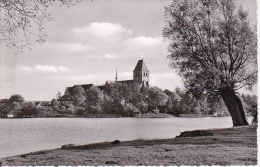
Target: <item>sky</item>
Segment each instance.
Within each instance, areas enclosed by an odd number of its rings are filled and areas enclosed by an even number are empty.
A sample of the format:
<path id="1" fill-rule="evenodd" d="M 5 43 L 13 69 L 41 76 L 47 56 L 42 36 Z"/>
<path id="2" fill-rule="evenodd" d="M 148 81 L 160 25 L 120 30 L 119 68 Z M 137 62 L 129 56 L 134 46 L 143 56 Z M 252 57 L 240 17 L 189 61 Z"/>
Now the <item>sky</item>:
<path id="1" fill-rule="evenodd" d="M 0 60 L 0 99 L 7 98 L 14 94 L 21 94 L 27 100 L 50 100 L 55 97 L 59 90 L 63 95 L 66 87 L 81 84 L 86 84 L 103 85 L 107 80 L 111 81 L 115 80 L 116 68 L 118 73 L 118 80 L 128 80 L 133 79 L 133 72 L 138 60 L 143 59 L 150 72 L 150 82 L 151 86 L 156 86 L 162 89 L 167 89 L 174 91 L 176 87 L 184 88 L 181 78 L 177 75 L 176 71 L 168 66 L 169 64 L 167 46 L 169 43 L 162 38 L 162 31 L 165 24 L 164 13 L 164 7 L 170 4 L 172 0 L 102 0 L 84 1 L 72 7 L 68 8 L 55 3 L 48 9 L 53 19 L 45 24 L 44 30 L 47 35 L 45 44 L 41 44 L 31 41 L 31 46 L 32 50 L 24 50 L 24 52 L 18 55 L 13 50 L 1 45 Z M 245 9 L 249 10 L 249 17 L 256 25 L 256 13 L 257 9 L 256 0 L 238 0 L 237 3 L 242 5 Z"/>

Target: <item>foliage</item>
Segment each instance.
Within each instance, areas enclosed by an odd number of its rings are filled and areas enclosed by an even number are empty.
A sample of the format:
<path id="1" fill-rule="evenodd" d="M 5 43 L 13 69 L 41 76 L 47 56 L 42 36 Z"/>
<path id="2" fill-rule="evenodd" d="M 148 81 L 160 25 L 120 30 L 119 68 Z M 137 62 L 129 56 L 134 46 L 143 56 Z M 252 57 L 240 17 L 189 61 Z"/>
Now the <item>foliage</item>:
<path id="1" fill-rule="evenodd" d="M 256 95 L 251 95 L 253 96 L 249 95 L 246 95 L 242 94 L 242 98 L 244 102 L 245 104 L 246 102 L 246 107 L 245 107 L 247 111 L 248 111 L 250 115 L 253 115 L 257 113 L 257 105 L 258 107 L 257 99 L 258 99 Z"/>
<path id="2" fill-rule="evenodd" d="M 56 95 L 56 98 L 57 100 L 61 98 L 61 92 L 59 90 Z"/>
<path id="3" fill-rule="evenodd" d="M 148 111 L 148 104 L 144 101 L 140 101 L 140 102 L 136 104 L 136 106 L 139 110 L 141 113 L 147 113 Z"/>
<path id="4" fill-rule="evenodd" d="M 138 108 L 136 107 L 131 103 L 126 103 L 124 106 L 125 116 L 132 117 L 134 114 L 139 112 Z"/>
<path id="5" fill-rule="evenodd" d="M 44 32 L 44 24 L 52 19 L 50 14 L 47 10 L 52 3 L 56 0 L 2 0 L 0 3 L 0 9 L 1 13 L 0 22 L 1 22 L 0 27 L 1 31 L 0 32 L 0 44 L 5 43 L 9 47 L 13 47 L 20 51 L 25 47 L 29 47 L 31 41 L 29 40 L 33 37 L 36 37 L 37 42 L 43 43 L 46 36 Z M 81 0 L 58 0 L 62 5 L 71 6 L 75 4 Z"/>
<path id="6" fill-rule="evenodd" d="M 176 96 L 174 92 L 172 92 L 169 90 L 164 90 L 164 92 L 168 97 L 168 101 L 166 103 L 166 107 L 165 105 L 166 109 L 165 109 L 166 111 L 164 112 L 169 113 L 173 115 L 176 115 L 177 116 L 183 112 L 182 109 L 179 104 L 179 101 L 175 99 L 175 95 Z M 177 90 L 176 93 L 177 95 Z"/>
<path id="7" fill-rule="evenodd" d="M 103 93 L 98 87 L 92 86 L 91 88 L 86 91 L 86 103 L 85 101 L 86 107 L 86 111 L 89 113 L 101 113 L 102 111 L 103 94 Z"/>
<path id="8" fill-rule="evenodd" d="M 57 114 L 57 112 L 51 108 L 41 107 L 43 108 L 36 108 L 38 118 L 39 117 L 49 117 L 53 116 Z"/>
<path id="9" fill-rule="evenodd" d="M 174 0 L 172 4 L 168 7 L 166 7 L 166 14 L 167 24 L 163 31 L 164 37 L 171 39 L 172 42 L 169 49 L 170 52 L 171 66 L 179 70 L 180 75 L 186 80 L 185 84 L 188 89 L 193 91 L 202 93 L 205 89 L 213 91 L 228 87 L 238 89 L 244 86 L 250 88 L 256 81 L 257 77 L 257 40 L 255 30 L 252 29 L 247 18 L 248 13 L 241 8 L 236 11 L 233 0 L 228 1 L 224 0 L 207 1 L 203 0 L 190 1 L 184 0 Z"/>
<path id="10" fill-rule="evenodd" d="M 108 95 L 111 99 L 114 99 L 119 98 L 119 87 L 123 86 L 121 85 L 123 84 L 110 83 L 106 83 L 104 87 L 104 93 Z"/>
<path id="11" fill-rule="evenodd" d="M 181 101 L 175 99 L 176 93 L 169 90 L 162 90 L 156 87 L 143 87 L 137 84 L 124 85 L 120 84 L 111 83 L 106 86 L 111 90 L 109 91 L 106 90 L 102 91 L 97 87 L 93 86 L 89 89 L 85 91 L 83 98 L 86 99 L 82 104 L 76 103 L 69 101 L 58 101 L 54 98 L 51 102 L 51 106 L 47 105 L 36 107 L 35 102 L 24 102 L 24 101 L 21 95 L 13 95 L 8 99 L 2 99 L 0 102 L 0 116 L 3 118 L 7 117 L 7 114 L 12 114 L 16 117 L 47 117 L 70 116 L 72 115 L 85 116 L 89 114 L 102 114 L 132 117 L 137 113 L 150 113 L 157 108 L 162 113 L 166 113 L 178 116 L 184 113 L 194 113 L 194 110 L 197 106 L 197 110 L 201 112 L 204 109 L 197 104 L 203 103 L 211 109 L 207 97 L 198 100 L 193 97 L 192 94 L 184 91 L 181 92 L 183 97 Z M 74 95 L 81 92 L 83 93 L 81 87 L 75 86 Z M 201 114 L 207 114 L 206 112 Z"/>
<path id="12" fill-rule="evenodd" d="M 75 85 L 77 86 L 73 86 L 72 91 L 72 96 L 75 101 L 75 103 L 74 101 L 75 105 L 79 106 L 83 104 L 84 104 L 84 103 L 86 99 L 86 93 L 83 87 L 79 85 Z"/>
<path id="13" fill-rule="evenodd" d="M 126 115 L 125 114 L 125 110 L 123 104 L 122 104 L 120 99 L 115 99 L 116 100 L 113 100 L 111 105 L 110 108 L 109 112 L 110 111 L 109 113 L 114 114 Z"/>
<path id="14" fill-rule="evenodd" d="M 150 109 L 154 109 L 159 105 L 163 106 L 164 105 L 165 105 L 168 99 L 168 96 L 160 89 L 156 87 L 151 87 L 148 92 L 147 101 L 148 104 Z"/>
<path id="15" fill-rule="evenodd" d="M 16 102 L 20 104 L 24 103 L 25 99 L 20 95 L 18 94 L 14 94 L 16 95 L 12 95 L 9 99 L 10 104 L 11 103 Z"/>
<path id="16" fill-rule="evenodd" d="M 2 118 L 6 118 L 8 113 L 9 113 L 10 109 L 10 104 L 8 99 L 1 99 L 0 102 L 0 117 Z"/>
<path id="17" fill-rule="evenodd" d="M 54 97 L 51 102 L 51 106 L 55 108 L 56 107 L 58 107 L 59 103 Z"/>
<path id="18" fill-rule="evenodd" d="M 192 93 L 194 97 L 198 99 L 206 94 L 211 96 L 215 94 L 221 95 L 232 117 L 234 126 L 248 125 L 245 116 L 244 110 L 241 101 L 234 91 L 243 87 L 250 88 L 257 82 L 257 42 L 256 31 L 252 29 L 248 19 L 248 13 L 241 8 L 237 9 L 233 0 L 215 0 L 211 1 L 205 0 L 196 0 L 192 1 L 184 0 L 173 0 L 173 3 L 168 7 L 166 7 L 166 25 L 163 31 L 164 37 L 170 39 L 171 43 L 169 49 L 171 62 L 171 66 L 177 69 L 179 73 L 185 80 L 185 87 Z"/>
<path id="19" fill-rule="evenodd" d="M 20 103 L 16 102 L 12 102 L 11 104 L 10 102 L 10 106 L 9 110 L 10 108 L 9 114 L 13 114 L 15 116 L 13 117 L 18 117 L 18 118 L 22 117 L 21 111 L 22 113 L 21 108 L 22 110 L 22 105 Z"/>
<path id="20" fill-rule="evenodd" d="M 85 108 L 81 107 L 76 107 L 75 110 L 75 114 L 78 115 L 84 115 L 85 111 L 84 113 Z"/>
<path id="21" fill-rule="evenodd" d="M 27 103 L 25 103 L 22 108 L 20 113 L 19 114 L 18 118 L 19 117 L 31 117 L 35 116 L 33 117 L 37 116 L 37 112 L 35 103 L 31 102 Z"/>

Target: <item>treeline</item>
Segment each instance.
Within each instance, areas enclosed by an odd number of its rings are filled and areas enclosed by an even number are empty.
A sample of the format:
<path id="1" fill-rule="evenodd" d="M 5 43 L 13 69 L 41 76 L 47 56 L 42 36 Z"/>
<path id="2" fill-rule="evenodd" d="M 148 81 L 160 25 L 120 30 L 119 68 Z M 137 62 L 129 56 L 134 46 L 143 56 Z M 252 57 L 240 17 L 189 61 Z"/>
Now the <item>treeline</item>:
<path id="1" fill-rule="evenodd" d="M 35 103 L 31 102 L 25 102 L 25 100 L 21 95 L 17 94 L 16 95 L 12 95 L 9 99 L 1 99 L 0 104 L 0 114 L 1 118 L 5 118 L 9 116 L 12 117 L 22 118 L 23 117 L 29 117 L 36 116 L 37 114 L 36 106 Z"/>
<path id="2" fill-rule="evenodd" d="M 2 118 L 8 117 L 8 114 L 14 117 L 53 117 L 66 116 L 87 117 L 91 115 L 104 115 L 130 117 L 137 113 L 146 113 L 157 112 L 171 114 L 175 116 L 179 116 L 182 114 L 194 114 L 211 115 L 217 113 L 225 114 L 228 115 L 228 112 L 222 100 L 217 96 L 204 96 L 197 98 L 191 92 L 185 91 L 181 91 L 180 88 L 176 88 L 175 92 L 167 90 L 162 90 L 156 87 L 142 87 L 138 84 L 135 83 L 124 85 L 120 83 L 106 83 L 103 90 L 93 86 L 85 91 L 82 86 L 78 85 L 73 86 L 69 96 L 74 100 L 72 101 L 65 101 L 60 99 L 62 99 L 60 94 L 50 102 L 43 102 L 40 104 L 33 102 L 26 102 L 21 95 L 13 95 L 8 99 L 2 99 L 0 102 L 0 113 Z M 245 110 L 250 114 L 256 112 L 257 104 L 257 96 L 243 95 L 241 97 Z"/>
<path id="3" fill-rule="evenodd" d="M 53 105 L 54 103 L 55 110 L 62 112 L 70 112 L 73 114 L 81 115 L 96 114 L 113 114 L 123 116 L 132 116 L 136 113 L 147 113 L 157 109 L 161 112 L 175 112 L 173 106 L 177 106 L 177 100 L 174 99 L 175 95 L 172 91 L 163 91 L 156 87 L 141 87 L 138 83 L 126 84 L 122 85 L 121 83 L 108 83 L 104 85 L 104 90 L 100 90 L 98 87 L 93 86 L 85 91 L 82 86 L 78 85 L 72 87 L 72 90 L 70 95 L 74 100 L 74 102 L 63 101 L 59 101 L 59 98 L 51 100 Z M 166 106 L 170 103 L 171 105 Z"/>

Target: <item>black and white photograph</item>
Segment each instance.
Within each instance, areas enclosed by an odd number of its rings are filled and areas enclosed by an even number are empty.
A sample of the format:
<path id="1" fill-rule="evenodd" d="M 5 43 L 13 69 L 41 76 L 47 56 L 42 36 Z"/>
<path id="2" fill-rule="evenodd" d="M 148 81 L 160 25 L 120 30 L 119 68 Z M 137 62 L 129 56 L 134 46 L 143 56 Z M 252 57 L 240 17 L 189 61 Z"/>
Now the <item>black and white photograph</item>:
<path id="1" fill-rule="evenodd" d="M 257 139 L 258 117 L 258 14 L 259 0 L 0 0 L 0 166 L 255 166 L 259 164 Z"/>

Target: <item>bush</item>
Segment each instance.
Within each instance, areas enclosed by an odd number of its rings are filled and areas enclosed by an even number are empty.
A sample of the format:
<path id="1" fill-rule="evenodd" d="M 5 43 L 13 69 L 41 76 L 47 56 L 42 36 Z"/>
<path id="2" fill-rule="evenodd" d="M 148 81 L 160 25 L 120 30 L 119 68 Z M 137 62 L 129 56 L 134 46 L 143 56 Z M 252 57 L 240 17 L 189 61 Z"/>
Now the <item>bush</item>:
<path id="1" fill-rule="evenodd" d="M 75 110 L 75 114 L 78 115 L 84 115 L 85 113 L 85 109 L 82 107 L 77 107 Z"/>

